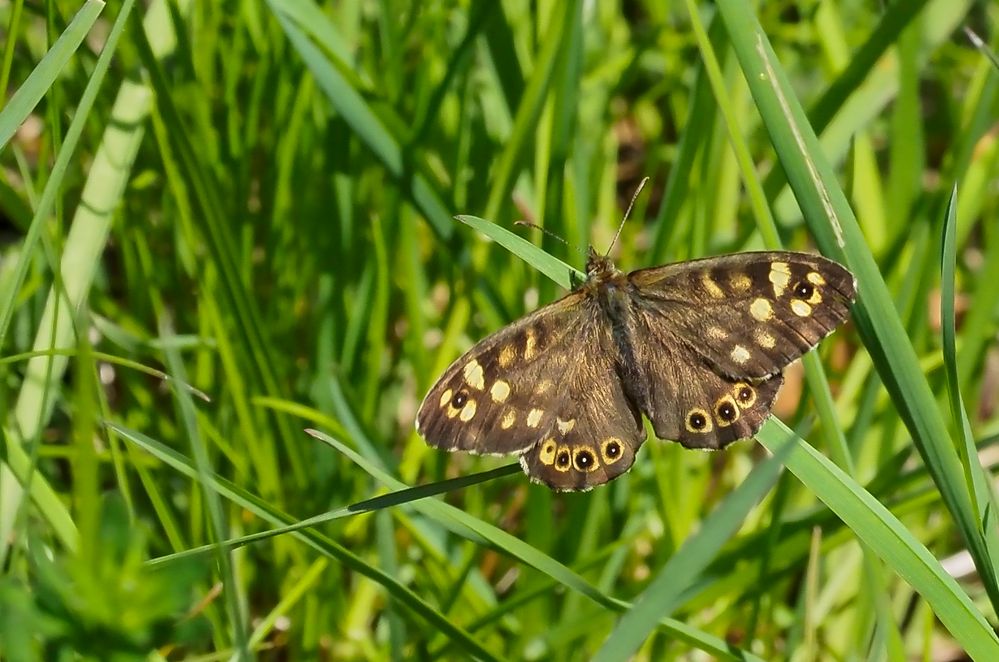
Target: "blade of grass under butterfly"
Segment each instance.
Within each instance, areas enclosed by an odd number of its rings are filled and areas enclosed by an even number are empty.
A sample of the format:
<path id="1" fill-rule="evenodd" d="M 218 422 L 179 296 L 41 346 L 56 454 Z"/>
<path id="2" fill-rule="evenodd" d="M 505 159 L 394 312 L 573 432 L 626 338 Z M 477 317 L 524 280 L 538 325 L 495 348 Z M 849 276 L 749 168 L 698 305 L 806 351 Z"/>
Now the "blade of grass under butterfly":
<path id="1" fill-rule="evenodd" d="M 923 597 L 940 620 L 965 650 L 977 660 L 999 659 L 999 639 L 987 621 L 965 592 L 933 556 L 884 505 L 831 461 L 806 443 L 775 418 L 770 418 L 756 437 L 772 454 L 782 453 L 790 445 L 791 451 L 783 455 L 784 464 L 801 482 L 821 500 L 864 542 L 891 568 Z"/>
<path id="2" fill-rule="evenodd" d="M 497 527 L 472 516 L 462 510 L 440 501 L 414 502 L 414 507 L 459 535 L 475 542 L 489 544 L 531 566 L 567 587 L 580 593 L 598 604 L 615 611 L 624 611 L 632 607 L 629 603 L 606 595 L 573 570 L 537 549 Z M 712 636 L 671 619 L 660 619 L 659 626 L 710 654 L 743 659 L 759 659 L 750 654 L 727 644 Z M 405 489 L 405 485 L 344 444 L 316 430 L 308 430 L 309 434 L 343 454 L 381 483 L 393 489 Z"/>
<path id="3" fill-rule="evenodd" d="M 739 164 L 746 190 L 759 231 L 767 248 L 777 250 L 783 248 L 778 229 L 739 124 L 739 116 L 735 111 L 724 81 L 723 76 L 710 40 L 700 21 L 700 17 L 695 4 L 691 0 L 687 0 L 687 7 L 691 22 L 702 56 L 703 65 L 717 101 L 717 106 L 725 123 L 731 147 Z M 832 396 L 818 353 L 810 352 L 802 360 L 810 390 L 815 395 L 816 405 L 826 438 L 826 449 L 841 467 L 853 475 L 852 460 L 846 440 L 836 419 Z M 877 602 L 883 595 L 880 567 L 872 557 L 868 558 L 869 552 L 864 549 L 867 580 L 862 585 L 869 594 L 871 600 Z M 894 623 L 884 622 L 884 628 L 892 628 L 897 636 Z M 895 636 L 892 643 L 899 643 L 900 637 Z M 886 608 L 881 614 L 891 613 Z"/>
<path id="4" fill-rule="evenodd" d="M 719 0 L 717 5 L 730 34 L 737 57 L 795 195 L 812 232 L 823 252 L 845 263 L 858 278 L 858 299 L 853 309 L 853 319 L 881 377 L 968 546 L 993 605 L 999 605 L 999 585 L 987 547 L 982 540 L 965 485 L 962 468 L 949 433 L 887 287 L 842 190 L 772 48 L 750 6 L 737 0 Z M 999 538 L 999 532 L 989 531 L 985 534 Z"/>
<path id="5" fill-rule="evenodd" d="M 520 467 L 516 464 L 510 464 L 498 468 L 442 481 L 400 489 L 361 501 L 301 520 L 293 524 L 225 540 L 222 544 L 233 549 L 258 541 L 316 526 L 339 519 L 409 504 L 415 501 L 443 494 L 520 472 Z M 152 559 L 146 562 L 150 565 L 158 565 L 205 553 L 217 548 L 219 544 L 208 544 Z M 177 464 L 177 458 L 173 456 L 164 456 L 159 454 L 159 447 L 143 446 L 146 450 L 178 469 L 184 471 L 183 465 Z"/>
<path id="6" fill-rule="evenodd" d="M 492 239 L 558 284 L 567 289 L 571 289 L 573 283 L 581 282 L 587 278 L 585 274 L 544 251 L 539 247 L 525 239 L 496 224 L 477 217 L 465 215 L 459 215 L 455 218 Z"/>
<path id="7" fill-rule="evenodd" d="M 473 656 L 488 660 L 498 659 L 462 628 L 456 625 L 398 580 L 377 568 L 335 541 L 313 529 L 291 531 L 290 535 L 304 542 L 314 549 L 379 584 L 398 601 L 439 629 L 459 646 Z M 295 523 L 294 518 L 273 507 L 269 503 L 216 474 L 200 474 L 189 459 L 166 446 L 139 432 L 107 420 L 104 424 L 115 433 L 152 453 L 175 469 L 193 480 L 208 480 L 207 486 L 219 495 L 271 524 L 288 526 Z"/>

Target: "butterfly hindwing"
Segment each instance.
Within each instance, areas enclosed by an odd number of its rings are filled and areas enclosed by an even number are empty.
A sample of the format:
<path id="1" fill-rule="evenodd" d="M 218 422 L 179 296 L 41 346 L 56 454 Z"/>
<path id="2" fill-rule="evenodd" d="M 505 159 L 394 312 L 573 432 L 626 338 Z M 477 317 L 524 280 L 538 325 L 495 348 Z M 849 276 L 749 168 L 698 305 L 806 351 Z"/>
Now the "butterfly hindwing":
<path id="1" fill-rule="evenodd" d="M 544 429 L 537 444 L 521 456 L 521 465 L 530 478 L 557 490 L 586 490 L 609 481 L 630 469 L 647 434 L 636 405 L 626 394 L 615 365 L 613 339 L 608 325 L 595 325 L 585 331 L 586 342 L 580 347 L 575 360 L 560 376 L 560 398 L 556 405 L 556 417 Z"/>
<path id="2" fill-rule="evenodd" d="M 749 438 L 757 432 L 769 414 L 784 379 L 780 372 L 761 379 L 753 379 L 746 376 L 732 377 L 720 374 L 708 363 L 696 357 L 691 360 L 681 360 L 674 355 L 664 360 L 674 350 L 649 342 L 635 351 L 642 380 L 645 384 L 642 410 L 649 419 L 658 438 L 676 441 L 689 448 L 720 449 L 737 440 Z"/>

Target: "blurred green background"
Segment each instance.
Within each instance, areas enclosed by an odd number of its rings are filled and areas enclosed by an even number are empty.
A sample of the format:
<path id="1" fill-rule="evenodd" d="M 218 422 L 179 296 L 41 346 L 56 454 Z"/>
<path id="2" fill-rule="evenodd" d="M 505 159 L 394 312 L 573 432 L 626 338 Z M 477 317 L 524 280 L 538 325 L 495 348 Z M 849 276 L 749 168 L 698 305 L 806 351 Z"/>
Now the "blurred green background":
<path id="1" fill-rule="evenodd" d="M 999 420 L 997 157 L 999 78 L 991 51 L 999 4 L 946 0 L 878 3 L 807 0 L 684 2 L 289 0 L 102 2 L 0 0 L 0 314 L 2 431 L 0 462 L 0 655 L 3 659 L 628 659 L 998 659 L 999 549 L 992 484 Z M 622 269 L 763 247 L 821 251 L 851 267 L 861 288 L 853 319 L 788 374 L 775 414 L 758 438 L 709 455 L 652 440 L 627 476 L 586 494 L 557 495 L 530 483 L 509 459 L 450 455 L 429 449 L 412 428 L 421 397 L 448 364 L 471 344 L 564 291 L 541 273 L 559 258 L 581 269 L 580 252 L 513 222 L 526 218 L 580 247 L 606 248 L 640 179 L 651 178 L 613 252 Z M 493 240 L 512 230 L 550 254 L 507 249 L 452 218 L 459 213 L 485 218 Z M 318 515 L 310 526 L 268 533 Z"/>

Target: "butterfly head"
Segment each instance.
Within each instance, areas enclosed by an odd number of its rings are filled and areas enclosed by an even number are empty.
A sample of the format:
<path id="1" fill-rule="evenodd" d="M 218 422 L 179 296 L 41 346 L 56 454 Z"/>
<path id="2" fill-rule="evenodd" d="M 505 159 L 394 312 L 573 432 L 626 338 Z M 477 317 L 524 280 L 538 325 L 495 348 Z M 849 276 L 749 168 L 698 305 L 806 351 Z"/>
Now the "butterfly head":
<path id="1" fill-rule="evenodd" d="M 594 281 L 598 282 L 609 279 L 621 273 L 612 261 L 608 256 L 599 254 L 592 246 L 589 247 L 586 268 L 587 281 L 593 282 Z"/>

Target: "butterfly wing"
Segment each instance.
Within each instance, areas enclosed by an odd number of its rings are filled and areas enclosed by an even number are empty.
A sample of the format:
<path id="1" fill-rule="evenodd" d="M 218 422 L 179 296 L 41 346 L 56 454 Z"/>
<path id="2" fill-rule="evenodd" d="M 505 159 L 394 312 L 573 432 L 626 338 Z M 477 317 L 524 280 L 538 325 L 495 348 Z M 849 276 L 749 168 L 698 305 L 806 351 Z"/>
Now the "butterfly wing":
<path id="1" fill-rule="evenodd" d="M 691 448 L 720 448 L 732 441 L 753 436 L 768 415 L 782 380 L 781 369 L 813 347 L 846 318 L 856 291 L 852 275 L 839 264 L 816 255 L 784 252 L 762 252 L 715 257 L 633 272 L 627 277 L 632 285 L 631 336 L 642 340 L 634 343 L 640 387 L 635 396 L 660 438 L 673 439 Z"/>
<path id="2" fill-rule="evenodd" d="M 589 325 L 583 333 L 576 359 L 560 376 L 561 390 L 556 406 L 557 416 L 541 432 L 538 443 L 521 455 L 521 465 L 531 479 L 557 490 L 586 490 L 609 481 L 630 469 L 646 436 L 645 429 L 635 402 L 627 396 L 615 362 L 616 354 L 609 323 Z"/>
<path id="3" fill-rule="evenodd" d="M 561 449 L 579 434 L 613 436 L 622 440 L 621 457 L 613 457 L 615 466 L 625 465 L 624 444 L 636 451 L 641 440 L 635 441 L 642 428 L 638 411 L 626 401 L 613 370 L 613 349 L 608 325 L 588 291 L 574 292 L 480 341 L 456 361 L 446 371 L 424 399 L 417 416 L 417 431 L 434 447 L 452 451 L 459 450 L 489 454 L 523 453 L 553 438 Z M 542 444 L 541 464 L 550 467 L 555 461 L 549 458 L 549 446 Z M 601 423 L 584 431 L 583 416 L 590 422 L 599 416 Z M 565 473 L 559 464 L 558 477 Z M 584 468 L 594 471 L 592 462 Z"/>

